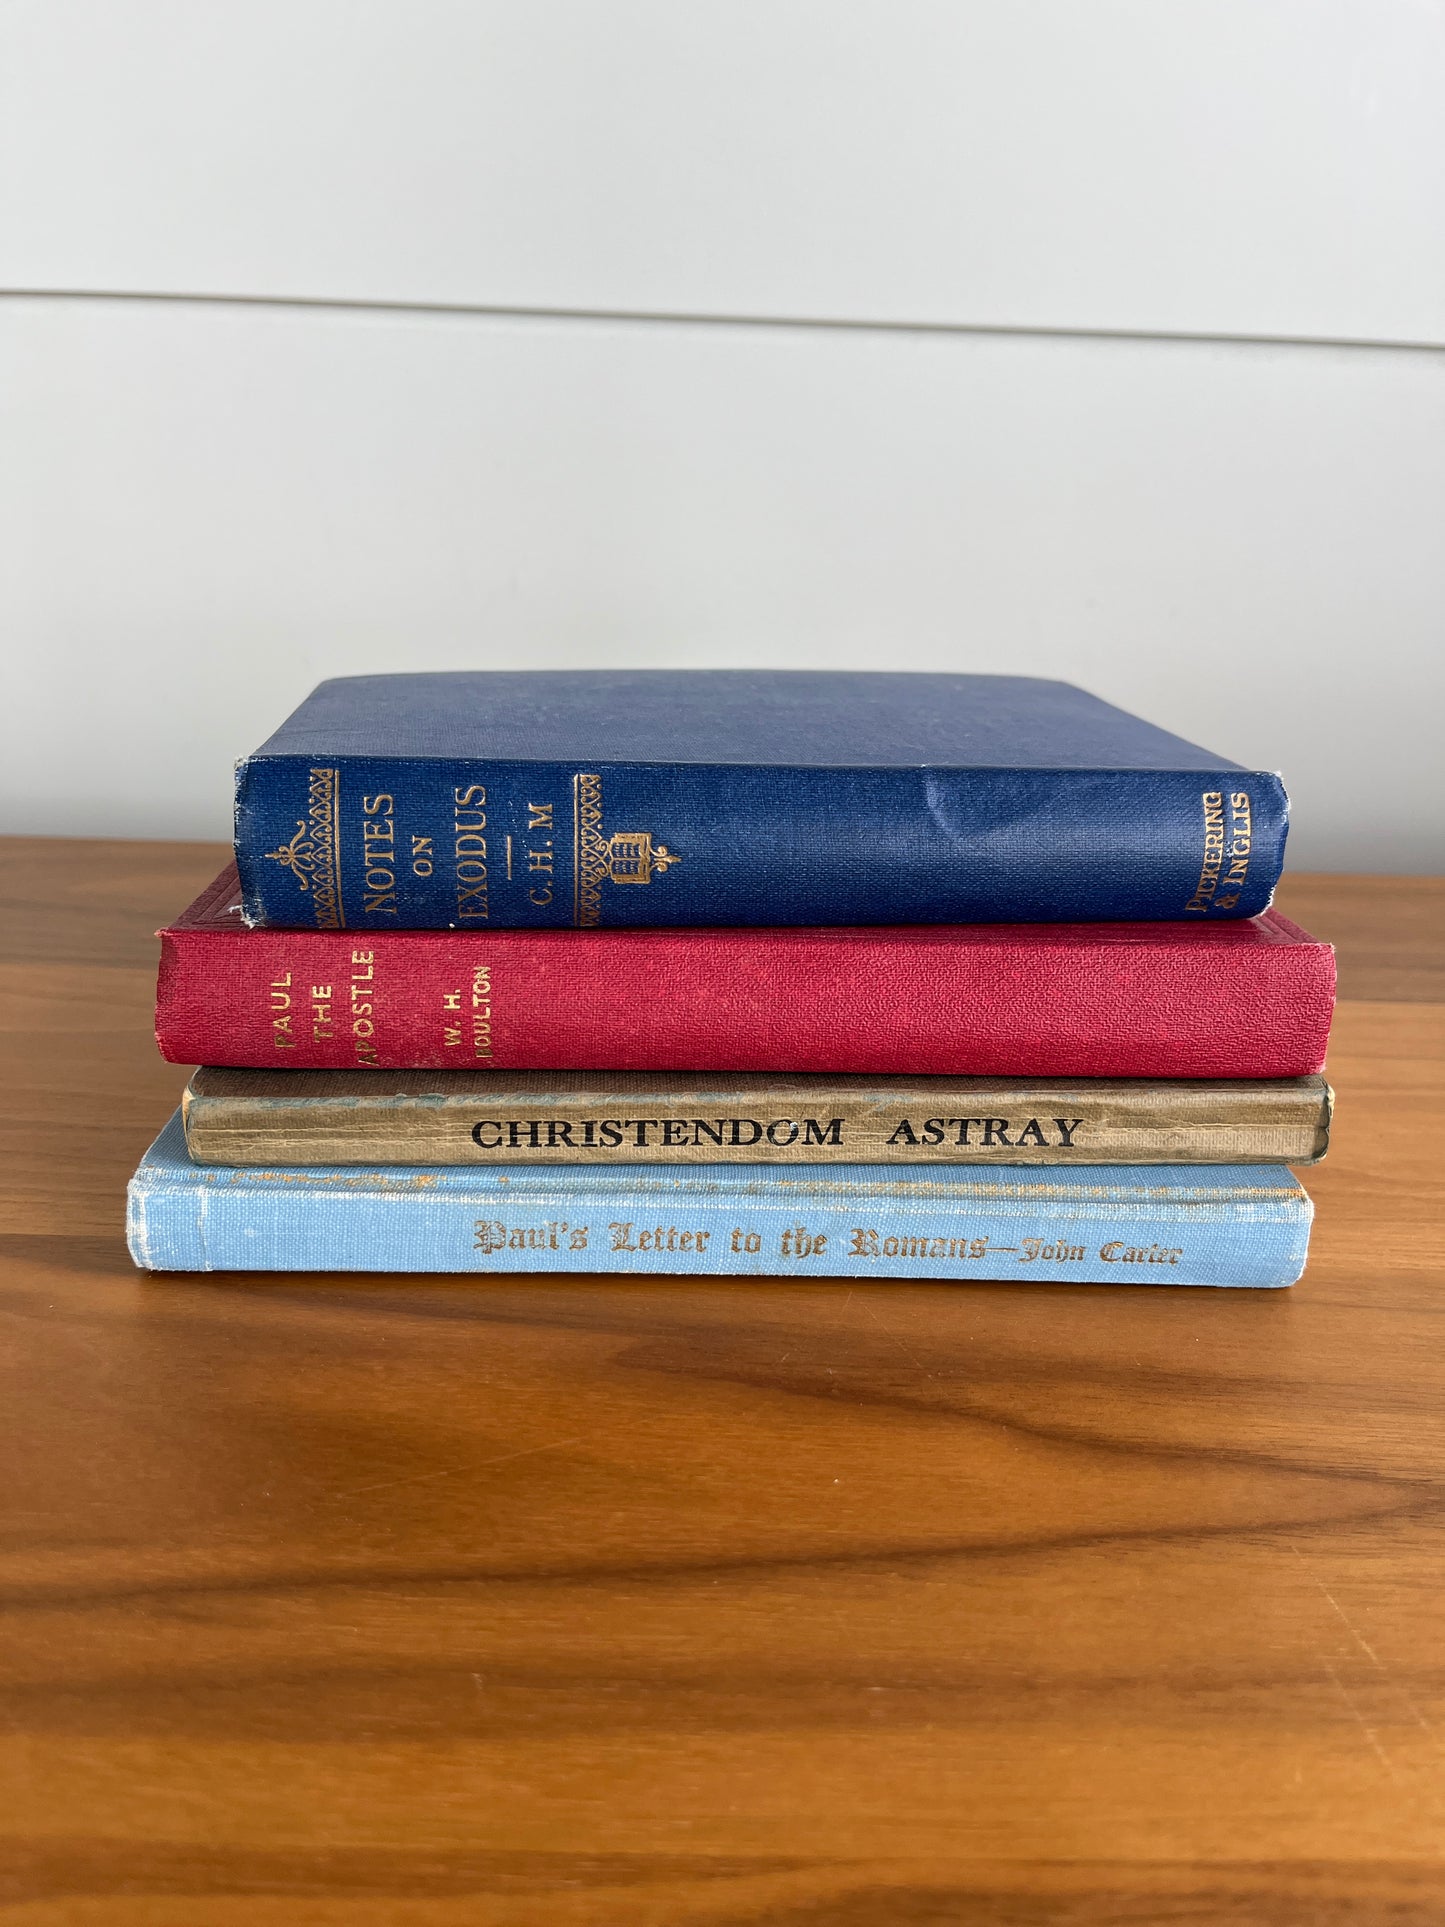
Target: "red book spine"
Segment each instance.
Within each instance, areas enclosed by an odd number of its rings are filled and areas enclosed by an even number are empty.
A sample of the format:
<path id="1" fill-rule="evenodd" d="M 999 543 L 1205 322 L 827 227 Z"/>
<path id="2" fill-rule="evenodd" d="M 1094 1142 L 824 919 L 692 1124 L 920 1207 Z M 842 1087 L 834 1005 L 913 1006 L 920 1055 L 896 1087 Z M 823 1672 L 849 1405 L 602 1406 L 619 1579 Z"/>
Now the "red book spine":
<path id="1" fill-rule="evenodd" d="M 219 885 L 163 937 L 156 1032 L 163 1054 L 174 1062 L 266 1068 L 761 1070 L 811 1072 L 1176 1077 L 1284 1077 L 1313 1073 L 1323 1066 L 1334 993 L 1333 953 L 1272 911 L 1251 922 L 1213 925 L 986 926 L 885 929 L 356 933 L 242 928 L 217 918 Z"/>

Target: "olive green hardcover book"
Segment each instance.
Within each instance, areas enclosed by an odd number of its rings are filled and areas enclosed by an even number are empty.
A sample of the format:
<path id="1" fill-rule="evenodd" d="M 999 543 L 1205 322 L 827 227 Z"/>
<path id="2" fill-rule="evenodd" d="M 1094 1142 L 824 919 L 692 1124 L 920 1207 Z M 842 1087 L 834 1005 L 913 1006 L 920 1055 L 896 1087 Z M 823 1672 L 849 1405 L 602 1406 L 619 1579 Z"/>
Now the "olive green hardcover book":
<path id="1" fill-rule="evenodd" d="M 272 1071 L 206 1068 L 193 1075 L 182 1105 L 187 1148 L 196 1163 L 239 1166 L 539 1164 L 1182 1164 L 1313 1163 L 1325 1153 L 1333 1098 L 1320 1075 L 1284 1080 L 1088 1080 L 727 1074 L 710 1081 L 697 1073 Z"/>

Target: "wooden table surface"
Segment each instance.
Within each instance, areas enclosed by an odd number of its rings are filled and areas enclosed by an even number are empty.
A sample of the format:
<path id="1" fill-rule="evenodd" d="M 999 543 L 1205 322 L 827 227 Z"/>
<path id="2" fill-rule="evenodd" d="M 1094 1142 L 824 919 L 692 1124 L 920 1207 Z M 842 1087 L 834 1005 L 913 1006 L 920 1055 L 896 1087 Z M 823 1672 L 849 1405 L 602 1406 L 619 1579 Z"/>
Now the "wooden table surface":
<path id="1" fill-rule="evenodd" d="M 1445 1280 L 1441 1229 L 1445 883 L 1423 880 L 1295 877 L 1281 904 L 1341 950 L 1336 1149 L 1306 1180 L 1320 1210 L 1310 1268 L 1293 1292 L 570 1278 L 438 1282 L 317 1276 L 142 1277 L 122 1244 L 123 1184 L 184 1080 L 153 1051 L 153 931 L 220 867 L 216 846 L 34 840 L 4 845 L 5 1077 L 0 1884 L 2 1922 L 387 1927 L 924 1927 L 1197 1921 L 1408 1926 L 1445 1921 Z"/>

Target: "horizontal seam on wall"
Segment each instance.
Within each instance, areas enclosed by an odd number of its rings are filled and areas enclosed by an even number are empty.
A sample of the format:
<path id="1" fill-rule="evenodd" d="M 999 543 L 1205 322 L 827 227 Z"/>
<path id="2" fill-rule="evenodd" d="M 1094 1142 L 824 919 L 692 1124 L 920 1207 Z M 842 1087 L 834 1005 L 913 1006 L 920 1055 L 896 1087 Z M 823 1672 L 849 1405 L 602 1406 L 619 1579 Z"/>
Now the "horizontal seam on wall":
<path id="1" fill-rule="evenodd" d="M 1011 323 L 955 322 L 712 313 L 361 298 L 54 288 L 0 288 L 0 300 L 182 305 L 429 317 L 526 320 L 721 329 L 778 330 L 916 336 L 1007 337 L 1258 347 L 1279 347 L 1423 354 L 1445 353 L 1445 342 L 1358 337 Z"/>

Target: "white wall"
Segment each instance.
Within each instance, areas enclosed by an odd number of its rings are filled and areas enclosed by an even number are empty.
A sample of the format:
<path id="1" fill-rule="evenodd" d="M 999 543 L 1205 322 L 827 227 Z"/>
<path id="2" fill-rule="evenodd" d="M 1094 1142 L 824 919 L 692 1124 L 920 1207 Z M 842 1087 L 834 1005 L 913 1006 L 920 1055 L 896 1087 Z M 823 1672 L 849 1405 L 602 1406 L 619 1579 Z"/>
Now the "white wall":
<path id="1" fill-rule="evenodd" d="M 8 829 L 224 836 L 231 767 L 321 675 L 407 666 L 717 663 L 1010 669 L 1066 676 L 1242 761 L 1283 768 L 1294 796 L 1296 865 L 1438 870 L 1445 842 L 1434 772 L 1445 693 L 1445 116 L 1445 13 L 1412 0 L 661 0 L 534 0 L 525 8 L 431 0 L 253 0 L 243 9 L 154 0 L 15 0 L 0 16 L 0 285 L 0 587 L 7 667 L 0 800 Z"/>

